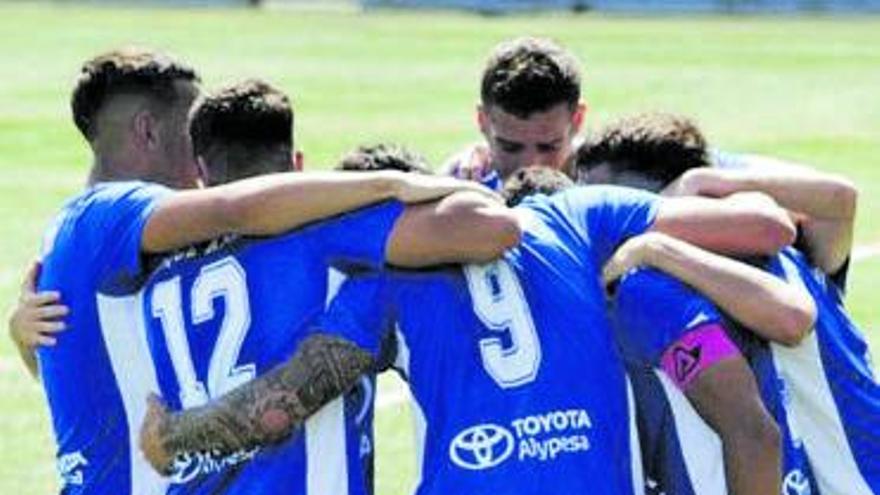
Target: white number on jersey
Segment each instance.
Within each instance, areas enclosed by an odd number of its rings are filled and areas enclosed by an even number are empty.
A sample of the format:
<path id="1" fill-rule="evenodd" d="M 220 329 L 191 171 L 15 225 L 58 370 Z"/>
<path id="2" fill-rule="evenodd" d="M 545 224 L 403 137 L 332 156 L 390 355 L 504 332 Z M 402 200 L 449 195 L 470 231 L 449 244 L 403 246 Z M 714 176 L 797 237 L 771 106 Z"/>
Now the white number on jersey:
<path id="1" fill-rule="evenodd" d="M 501 260 L 485 265 L 466 265 L 464 270 L 476 315 L 492 331 L 501 333 L 508 332 L 510 344 L 507 348 L 500 337 L 490 337 L 479 340 L 479 344 L 484 367 L 490 376 L 503 388 L 510 388 L 527 384 L 535 379 L 540 365 L 541 357 L 540 344 L 531 313 L 516 274 L 506 261 Z"/>
<path id="2" fill-rule="evenodd" d="M 213 301 L 218 298 L 225 298 L 226 312 L 209 364 L 207 389 L 198 380 L 186 334 L 182 304 L 180 276 L 155 284 L 152 295 L 153 316 L 160 319 L 167 347 L 180 388 L 180 400 L 183 407 L 188 408 L 205 404 L 212 397 L 217 397 L 254 378 L 256 372 L 253 364 L 236 366 L 243 341 L 250 326 L 250 310 L 245 271 L 233 257 L 227 257 L 202 268 L 191 289 L 192 319 L 193 324 L 204 323 L 214 318 Z"/>

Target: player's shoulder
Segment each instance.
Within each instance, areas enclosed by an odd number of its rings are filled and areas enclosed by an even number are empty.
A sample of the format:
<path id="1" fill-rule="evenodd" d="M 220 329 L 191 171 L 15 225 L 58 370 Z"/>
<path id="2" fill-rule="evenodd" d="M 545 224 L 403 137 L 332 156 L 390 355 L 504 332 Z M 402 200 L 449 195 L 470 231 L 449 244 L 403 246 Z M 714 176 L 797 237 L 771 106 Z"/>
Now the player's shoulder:
<path id="1" fill-rule="evenodd" d="M 622 276 L 620 282 L 621 286 L 632 287 L 657 287 L 665 289 L 677 288 L 680 286 L 684 287 L 684 284 L 674 277 L 652 267 L 638 267 L 629 271 Z"/>
<path id="2" fill-rule="evenodd" d="M 653 194 L 621 186 L 607 185 L 577 185 L 551 195 L 535 194 L 523 201 L 522 206 L 534 209 L 553 208 L 563 211 L 583 210 L 588 208 L 654 197 Z"/>
<path id="3" fill-rule="evenodd" d="M 690 304 L 705 301 L 704 297 L 699 293 L 679 279 L 664 272 L 650 267 L 638 267 L 624 274 L 619 283 L 615 294 L 618 301 L 626 301 L 641 308 L 648 298 L 655 304 L 662 301 L 664 306 Z"/>
<path id="4" fill-rule="evenodd" d="M 833 288 L 835 296 L 842 298 L 844 294 L 846 274 L 844 265 L 841 273 L 831 275 L 824 272 L 811 261 L 808 255 L 795 247 L 791 246 L 782 249 L 774 258 L 773 256 L 767 266 L 768 271 L 790 282 L 802 284 L 815 296 L 818 289 L 823 292 Z"/>
<path id="5" fill-rule="evenodd" d="M 641 313 L 663 319 L 677 319 L 679 315 L 685 316 L 696 313 L 711 315 L 713 321 L 719 318 L 717 309 L 712 301 L 679 279 L 661 271 L 651 268 L 638 268 L 625 275 L 617 288 L 616 301 L 619 305 Z"/>
<path id="6" fill-rule="evenodd" d="M 103 182 L 92 185 L 68 199 L 50 222 L 44 231 L 41 248 L 41 258 L 49 255 L 59 243 L 65 245 L 90 241 L 97 235 L 102 235 L 111 231 L 108 224 L 114 219 L 120 222 L 126 221 L 121 211 L 126 205 L 140 204 L 145 205 L 171 192 L 167 187 L 140 181 L 119 181 L 117 182 Z"/>
<path id="7" fill-rule="evenodd" d="M 171 190 L 161 185 L 139 181 L 117 181 L 115 182 L 101 182 L 90 186 L 67 201 L 64 205 L 59 215 L 70 220 L 96 213 L 103 213 L 118 207 L 125 201 L 143 201 L 161 197 L 171 192 Z"/>
<path id="8" fill-rule="evenodd" d="M 147 206 L 172 191 L 161 185 L 139 181 L 99 182 L 88 188 L 68 203 L 67 214 L 73 220 L 77 221 L 78 228 L 84 228 L 103 229 L 107 221 L 116 219 L 124 222 L 124 214 L 132 209 L 136 210 Z"/>
<path id="9" fill-rule="evenodd" d="M 536 194 L 525 199 L 518 207 L 523 210 L 530 211 L 547 224 L 582 224 L 586 220 L 595 215 L 600 215 L 604 212 L 629 205 L 635 206 L 654 201 L 655 196 L 649 193 L 619 186 L 603 185 L 594 185 L 584 186 L 578 185 L 550 195 Z"/>

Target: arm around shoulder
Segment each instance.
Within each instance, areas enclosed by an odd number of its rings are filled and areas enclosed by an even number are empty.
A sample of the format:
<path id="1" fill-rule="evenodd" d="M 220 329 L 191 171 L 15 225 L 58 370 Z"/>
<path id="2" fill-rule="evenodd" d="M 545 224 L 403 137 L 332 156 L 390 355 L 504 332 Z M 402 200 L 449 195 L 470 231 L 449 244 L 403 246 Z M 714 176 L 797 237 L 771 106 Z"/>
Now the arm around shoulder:
<path id="1" fill-rule="evenodd" d="M 796 228 L 788 213 L 767 195 L 760 193 L 739 193 L 723 199 L 716 199 L 696 197 L 667 198 L 662 202 L 651 230 L 661 232 L 713 251 L 735 255 L 771 255 L 794 242 L 796 235 Z"/>
<path id="2" fill-rule="evenodd" d="M 393 229 L 386 248 L 387 259 L 390 264 L 403 267 L 419 267 L 447 263 L 479 263 L 491 261 L 499 257 L 508 249 L 518 244 L 521 236 L 520 224 L 515 211 L 486 196 L 469 192 L 458 192 L 434 203 L 408 207 Z"/>
<path id="3" fill-rule="evenodd" d="M 248 179 L 208 189 L 178 192 L 161 201 L 145 225 L 141 244 L 143 252 L 165 252 L 228 234 L 255 235 L 273 235 L 388 199 L 396 199 L 408 203 L 417 203 L 441 198 L 459 190 L 471 190 L 477 193 L 490 194 L 478 185 L 449 178 L 436 178 L 390 171 L 375 172 L 355 172 L 279 173 Z"/>

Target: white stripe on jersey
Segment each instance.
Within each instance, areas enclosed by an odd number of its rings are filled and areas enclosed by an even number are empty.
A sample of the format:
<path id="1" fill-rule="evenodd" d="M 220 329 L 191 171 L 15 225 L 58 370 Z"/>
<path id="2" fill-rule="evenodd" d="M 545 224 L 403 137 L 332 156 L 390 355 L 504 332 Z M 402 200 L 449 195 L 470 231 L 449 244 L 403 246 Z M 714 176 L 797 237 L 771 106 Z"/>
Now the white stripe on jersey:
<path id="1" fill-rule="evenodd" d="M 410 352 L 404 335 L 400 330 L 399 326 L 395 325 L 395 334 L 397 346 L 397 350 L 395 358 L 394 367 L 402 373 L 404 379 L 408 380 L 410 372 Z"/>
<path id="2" fill-rule="evenodd" d="M 662 385 L 672 413 L 679 442 L 680 450 L 686 466 L 690 483 L 694 490 L 695 495 L 724 495 L 728 493 L 726 479 L 722 444 L 720 438 L 702 419 L 685 396 L 671 381 L 662 370 L 653 370 Z"/>
<path id="3" fill-rule="evenodd" d="M 328 271 L 327 288 L 325 302 L 325 308 L 328 308 L 331 302 L 336 296 L 347 277 L 344 273 L 334 268 L 330 268 Z"/>
<path id="4" fill-rule="evenodd" d="M 340 397 L 327 404 L 305 422 L 306 463 L 306 495 L 340 495 L 349 493 L 348 480 L 347 449 L 346 440 L 344 399 Z"/>
<path id="5" fill-rule="evenodd" d="M 414 487 L 420 486 L 423 474 L 424 454 L 426 439 L 426 435 L 427 423 L 422 409 L 415 398 L 410 393 L 410 407 L 414 433 L 416 477 Z M 397 349 L 394 366 L 403 376 L 405 380 L 409 380 L 410 366 L 410 351 L 404 335 L 395 324 L 395 330 Z"/>
<path id="6" fill-rule="evenodd" d="M 145 495 L 164 494 L 168 486 L 168 482 L 153 470 L 142 454 L 138 446 L 139 432 L 146 414 L 146 397 L 151 393 L 160 393 L 154 366 L 146 338 L 146 331 L 142 315 L 142 299 L 143 295 L 140 291 L 137 295 L 122 297 L 111 297 L 97 293 L 97 307 L 101 332 L 122 399 L 128 427 L 132 495 Z"/>
<path id="7" fill-rule="evenodd" d="M 634 495 L 645 495 L 645 488 L 644 473 L 642 463 L 642 456 L 637 426 L 635 400 L 631 384 L 628 376 L 626 379 L 630 437 L 630 450 L 632 469 L 633 491 Z"/>
<path id="8" fill-rule="evenodd" d="M 840 415 L 834 400 L 821 358 L 817 336 L 814 330 L 798 346 L 791 348 L 771 344 L 774 362 L 778 372 L 785 382 L 789 395 L 788 412 L 799 428 L 814 475 L 822 495 L 873 495 L 858 466 L 849 444 Z M 788 280 L 800 285 L 806 290 L 797 268 L 788 259 L 781 257 L 782 265 Z"/>

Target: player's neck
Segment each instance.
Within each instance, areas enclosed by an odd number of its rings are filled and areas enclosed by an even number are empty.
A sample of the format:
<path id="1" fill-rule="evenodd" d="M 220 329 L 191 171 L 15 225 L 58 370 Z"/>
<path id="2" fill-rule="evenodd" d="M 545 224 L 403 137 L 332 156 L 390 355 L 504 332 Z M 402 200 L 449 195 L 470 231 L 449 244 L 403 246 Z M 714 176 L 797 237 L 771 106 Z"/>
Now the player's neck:
<path id="1" fill-rule="evenodd" d="M 106 155 L 96 153 L 88 178 L 88 186 L 101 182 L 130 181 L 138 181 L 153 182 L 177 189 L 181 189 L 197 187 L 197 184 L 193 184 L 186 178 L 167 173 L 168 171 L 152 165 L 140 157 L 133 155 L 125 157 Z"/>

